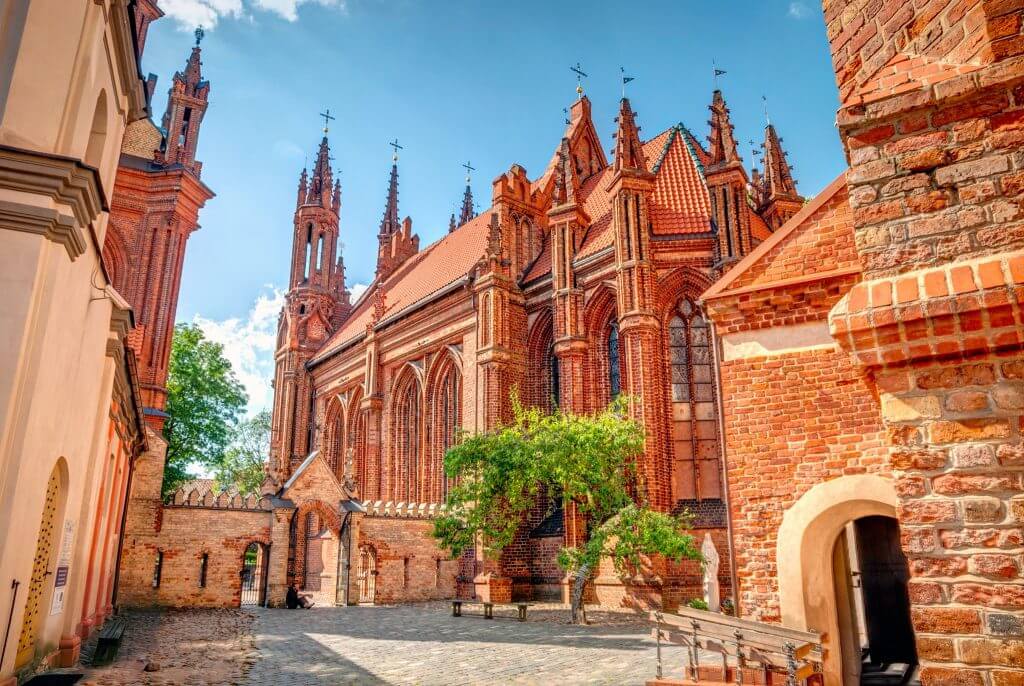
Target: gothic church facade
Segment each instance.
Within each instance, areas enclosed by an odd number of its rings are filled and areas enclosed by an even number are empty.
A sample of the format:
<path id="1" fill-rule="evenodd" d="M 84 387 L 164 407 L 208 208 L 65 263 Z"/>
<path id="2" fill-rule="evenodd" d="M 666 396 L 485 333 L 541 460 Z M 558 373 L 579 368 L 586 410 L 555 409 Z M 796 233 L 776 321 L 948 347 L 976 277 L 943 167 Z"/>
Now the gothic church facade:
<path id="1" fill-rule="evenodd" d="M 532 179 L 519 164 L 494 179 L 490 208 L 474 216 L 468 185 L 460 217 L 440 241 L 421 249 L 410 218 L 399 220 L 397 155 L 392 167 L 379 238 L 376 278 L 355 304 L 345 289 L 343 260 L 336 252 L 342 230 L 339 183 L 333 177 L 326 134 L 311 174 L 301 173 L 295 213 L 289 289 L 279 323 L 271 453 L 265 494 L 289 501 L 289 485 L 316 461 L 336 480 L 346 498 L 368 509 L 353 516 L 349 572 L 365 598 L 372 575 L 377 598 L 410 599 L 441 596 L 453 589 L 495 597 L 560 597 L 563 577 L 555 562 L 556 551 L 582 534 L 556 498 L 543 498 L 522 526 L 516 542 L 496 563 L 472 557 L 450 562 L 427 536 L 428 522 L 377 532 L 380 519 L 422 520 L 445 500 L 448 484 L 442 458 L 460 431 L 487 431 L 510 418 L 510 389 L 516 389 L 526 404 L 583 413 L 601 409 L 621 392 L 635 399 L 630 411 L 647 428 L 647 448 L 639 463 L 644 498 L 662 511 L 692 511 L 699 534 L 710 533 L 723 553 L 727 546 L 711 330 L 697 299 L 723 269 L 752 250 L 802 205 L 773 126 L 765 127 L 765 172 L 749 179 L 739 157 L 726 102 L 717 90 L 711 105 L 711 132 L 707 147 L 680 124 L 643 141 L 629 100 L 621 100 L 613 161 L 606 159 L 587 97 L 581 94 L 548 167 Z M 596 579 L 598 599 L 615 603 L 624 591 L 660 597 L 670 605 L 700 594 L 700 570 L 692 564 L 659 571 L 629 590 L 612 573 Z M 301 547 L 324 529 L 322 517 L 296 517 L 289 537 L 288 578 L 301 587 L 312 584 Z M 420 588 L 407 583 L 410 575 L 433 576 L 445 575 Z M 343 515 L 338 502 L 324 501 L 320 506 Z"/>

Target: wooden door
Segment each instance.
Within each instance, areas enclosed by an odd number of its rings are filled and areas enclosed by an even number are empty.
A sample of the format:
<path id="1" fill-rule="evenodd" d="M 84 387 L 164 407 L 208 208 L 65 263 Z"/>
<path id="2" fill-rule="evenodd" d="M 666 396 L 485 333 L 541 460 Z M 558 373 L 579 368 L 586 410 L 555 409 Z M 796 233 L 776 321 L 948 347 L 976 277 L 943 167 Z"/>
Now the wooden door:
<path id="1" fill-rule="evenodd" d="M 57 533 L 56 529 L 59 483 L 59 473 L 55 468 L 49 478 L 39 530 L 36 549 L 22 623 L 15 664 L 18 668 L 31 661 L 35 654 L 36 642 L 45 617 L 45 592 L 49 586 L 47 582 L 50 572 L 51 558 Z"/>
<path id="2" fill-rule="evenodd" d="M 909 573 L 907 560 L 901 549 L 898 523 L 895 519 L 883 516 L 868 516 L 854 522 L 861 574 L 862 590 L 869 650 L 872 663 L 902 663 L 915 664 L 917 659 L 908 592 Z"/>

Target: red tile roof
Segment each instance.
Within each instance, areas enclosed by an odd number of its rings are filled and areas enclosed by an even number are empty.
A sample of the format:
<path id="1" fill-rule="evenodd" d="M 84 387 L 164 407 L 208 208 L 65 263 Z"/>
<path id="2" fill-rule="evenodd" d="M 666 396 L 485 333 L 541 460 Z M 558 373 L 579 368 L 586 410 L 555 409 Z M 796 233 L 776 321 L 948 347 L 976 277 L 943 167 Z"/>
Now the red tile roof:
<path id="1" fill-rule="evenodd" d="M 654 234 L 702 233 L 710 230 L 710 200 L 695 153 L 688 146 L 682 127 L 673 127 L 644 143 L 644 155 L 656 173 L 655 189 L 651 200 L 650 213 Z M 612 228 L 611 197 L 605 188 L 613 170 L 609 166 L 583 183 L 578 193 L 585 211 L 592 221 L 583 244 L 577 254 L 577 259 L 588 257 L 611 245 L 613 241 Z M 550 245 L 546 242 L 541 254 L 525 275 L 524 280 L 529 281 L 543 277 L 551 271 Z"/>
<path id="2" fill-rule="evenodd" d="M 772 234 L 771 230 L 759 214 L 752 209 L 748 208 L 750 221 L 751 235 L 760 242 L 768 239 Z"/>
<path id="3" fill-rule="evenodd" d="M 384 288 L 384 319 L 406 310 L 466 275 L 485 253 L 491 209 L 489 209 L 412 257 L 381 284 L 374 280 L 358 301 L 350 316 L 321 349 L 313 361 L 318 361 L 362 335 L 373 320 L 374 294 L 377 289 Z M 657 173 L 650 211 L 655 233 L 670 234 L 706 232 L 710 226 L 710 202 L 700 166 L 682 133 L 684 129 L 676 125 L 644 144 L 645 157 Z M 578 195 L 592 222 L 577 257 L 584 258 L 612 245 L 611 197 L 606 187 L 613 169 L 607 167 L 583 183 Z M 548 243 L 525 277 L 529 281 L 549 273 L 551 265 Z"/>
<path id="4" fill-rule="evenodd" d="M 374 292 L 383 286 L 384 292 L 385 318 L 400 312 L 465 276 L 484 254 L 491 213 L 489 209 L 411 257 L 381 284 L 374 280 L 357 302 L 355 308 L 339 330 L 328 340 L 314 359 L 322 358 L 365 332 L 366 326 L 372 322 L 374 310 Z"/>

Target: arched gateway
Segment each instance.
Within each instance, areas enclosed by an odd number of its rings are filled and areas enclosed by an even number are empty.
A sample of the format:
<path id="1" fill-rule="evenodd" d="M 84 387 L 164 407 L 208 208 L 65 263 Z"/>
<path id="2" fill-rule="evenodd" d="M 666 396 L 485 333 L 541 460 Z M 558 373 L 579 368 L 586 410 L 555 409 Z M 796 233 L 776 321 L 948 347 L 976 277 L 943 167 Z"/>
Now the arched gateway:
<path id="1" fill-rule="evenodd" d="M 892 672 L 896 684 L 903 672 L 912 670 L 917 660 L 909 609 L 907 560 L 901 551 L 896 513 L 897 497 L 891 480 L 877 475 L 850 475 L 820 483 L 808 491 L 787 510 L 778 533 L 777 557 L 780 600 L 783 624 L 790 627 L 817 630 L 826 636 L 823 670 L 826 684 L 858 686 L 869 672 Z"/>

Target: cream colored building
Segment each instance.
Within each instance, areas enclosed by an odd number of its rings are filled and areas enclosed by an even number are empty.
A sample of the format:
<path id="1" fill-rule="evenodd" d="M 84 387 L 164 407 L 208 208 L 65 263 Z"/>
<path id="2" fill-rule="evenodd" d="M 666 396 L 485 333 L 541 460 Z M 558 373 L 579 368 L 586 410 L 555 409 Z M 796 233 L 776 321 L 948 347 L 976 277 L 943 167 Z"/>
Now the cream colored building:
<path id="1" fill-rule="evenodd" d="M 139 47 L 149 20 L 160 14 L 150 0 L 3 0 L 0 5 L 0 558 L 0 629 L 8 635 L 0 663 L 0 684 L 15 684 L 15 674 L 44 659 L 68 665 L 77 659 L 79 640 L 110 612 L 123 505 L 132 459 L 146 446 L 134 372 L 134 359 L 122 344 L 132 322 L 131 310 L 111 286 L 100 257 L 122 139 L 126 124 L 146 116 L 147 100 L 138 65 Z"/>

